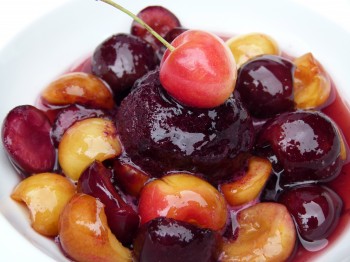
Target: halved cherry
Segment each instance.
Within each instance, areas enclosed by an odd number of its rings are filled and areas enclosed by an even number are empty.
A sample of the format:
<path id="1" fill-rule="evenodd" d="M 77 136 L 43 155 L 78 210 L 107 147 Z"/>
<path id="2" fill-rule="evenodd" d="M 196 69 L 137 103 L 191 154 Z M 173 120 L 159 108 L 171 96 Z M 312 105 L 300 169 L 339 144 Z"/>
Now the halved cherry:
<path id="1" fill-rule="evenodd" d="M 56 152 L 50 138 L 51 125 L 44 112 L 30 105 L 23 105 L 14 108 L 9 112 L 4 121 L 2 127 L 2 141 L 9 158 L 14 166 L 22 175 L 27 176 L 36 173 L 51 172 L 54 168 L 56 161 Z"/>

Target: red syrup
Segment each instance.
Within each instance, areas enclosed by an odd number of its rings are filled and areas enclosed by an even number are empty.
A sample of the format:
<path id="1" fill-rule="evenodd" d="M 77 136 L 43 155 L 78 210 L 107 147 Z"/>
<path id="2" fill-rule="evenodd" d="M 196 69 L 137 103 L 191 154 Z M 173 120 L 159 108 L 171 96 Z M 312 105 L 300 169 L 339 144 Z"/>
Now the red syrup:
<path id="1" fill-rule="evenodd" d="M 332 92 L 329 105 L 319 111 L 321 111 L 327 115 L 337 124 L 341 131 L 347 148 L 347 158 L 346 163 L 343 167 L 338 177 L 332 181 L 324 184 L 334 190 L 341 198 L 343 202 L 343 208 L 337 225 L 335 230 L 328 238 L 313 244 L 311 243 L 304 243 L 304 247 L 298 239 L 298 242 L 294 254 L 290 256 L 289 262 L 298 262 L 313 261 L 317 259 L 317 257 L 322 257 L 322 254 L 336 245 L 341 237 L 343 232 L 350 229 L 349 225 L 350 223 L 350 196 L 349 192 L 350 188 L 350 152 L 348 146 L 350 144 L 350 108 L 346 101 L 342 99 L 342 98 L 333 82 L 332 84 Z M 82 62 L 75 64 L 65 72 L 67 73 L 80 72 L 91 73 L 91 56 L 87 56 Z M 294 57 L 282 52 L 281 56 L 293 61 Z M 229 37 L 220 37 L 225 40 Z M 344 121 L 344 119 L 348 119 L 349 121 Z"/>
<path id="2" fill-rule="evenodd" d="M 338 242 L 342 235 L 346 230 L 350 230 L 349 226 L 350 222 L 350 196 L 349 192 L 350 188 L 350 174 L 349 151 L 347 147 L 347 161 L 337 178 L 325 184 L 335 191 L 340 196 L 343 201 L 343 207 L 337 227 L 327 240 L 324 240 L 325 248 L 315 252 L 310 252 L 300 244 L 292 261 L 302 262 L 314 260 L 321 256 L 322 258 L 322 253 L 335 246 Z M 333 83 L 332 87 L 335 97 L 333 102 L 321 111 L 330 117 L 338 126 L 342 132 L 346 144 L 349 145 L 350 139 L 350 109 L 346 101 L 342 99 L 341 95 Z M 306 244 L 306 248 L 312 248 L 312 246 Z"/>

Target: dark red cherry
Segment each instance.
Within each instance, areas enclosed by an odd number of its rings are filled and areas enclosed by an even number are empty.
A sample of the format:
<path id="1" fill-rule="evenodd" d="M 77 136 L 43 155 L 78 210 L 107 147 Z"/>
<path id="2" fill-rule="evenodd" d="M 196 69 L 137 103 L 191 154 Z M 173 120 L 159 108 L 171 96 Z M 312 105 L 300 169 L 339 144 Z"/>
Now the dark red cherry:
<path id="1" fill-rule="evenodd" d="M 270 55 L 263 55 L 248 61 L 239 68 L 236 86 L 236 90 L 240 93 L 242 101 L 244 102 L 252 116 L 259 118 L 264 118 L 271 117 L 279 113 L 290 111 L 294 108 L 293 79 L 294 71 L 295 67 L 292 62 L 282 57 Z"/>
<path id="2" fill-rule="evenodd" d="M 337 194 L 326 186 L 312 185 L 305 185 L 303 186 L 299 186 L 286 191 L 279 197 L 279 201 L 285 205 L 293 217 L 300 236 L 307 241 L 314 241 L 327 238 L 333 231 L 338 223 L 339 218 L 342 207 L 342 200 Z"/>
<path id="3" fill-rule="evenodd" d="M 88 194 L 99 199 L 105 206 L 105 211 L 107 218 L 108 224 L 111 230 L 122 243 L 126 245 L 130 244 L 135 236 L 137 230 L 139 226 L 139 217 L 132 207 L 126 204 L 114 187 L 111 181 L 112 176 L 112 172 L 104 166 L 101 162 L 96 161 L 83 172 L 78 181 L 77 192 Z"/>
<path id="4" fill-rule="evenodd" d="M 110 37 L 100 44 L 95 50 L 92 57 L 92 73 L 101 78 L 109 84 L 115 96 L 121 97 L 127 93 L 137 79 L 156 67 L 157 61 L 154 51 L 150 44 L 138 37 L 126 34 L 118 34 Z"/>
<path id="5" fill-rule="evenodd" d="M 343 162 L 340 157 L 341 147 L 341 140 L 335 123 L 323 113 L 314 111 L 295 111 L 297 112 L 286 113 L 282 114 L 267 122 L 263 127 L 257 139 L 255 147 L 257 154 L 266 156 L 271 159 L 275 156 L 275 161 L 274 165 L 276 169 L 282 170 L 281 180 L 287 183 L 294 182 L 317 181 L 330 181 L 338 175 L 341 169 Z"/>
<path id="6" fill-rule="evenodd" d="M 65 108 L 61 109 L 57 116 L 53 125 L 51 133 L 51 137 L 55 146 L 57 147 L 62 137 L 66 130 L 76 122 L 84 119 L 98 117 L 107 117 L 107 113 L 101 109 L 97 109 L 87 108 L 83 106 L 79 105 L 72 105 Z"/>
<path id="7" fill-rule="evenodd" d="M 202 229 L 188 223 L 171 219 L 172 218 L 159 217 L 143 225 L 139 231 L 134 243 L 134 250 L 138 261 L 143 262 L 163 261 L 172 262 L 203 262 L 216 261 L 215 257 L 215 253 L 217 246 L 217 238 L 215 232 L 209 229 Z"/>
<path id="8" fill-rule="evenodd" d="M 176 27 L 180 27 L 180 21 L 172 12 L 165 8 L 161 6 L 148 6 L 139 12 L 137 15 L 140 18 L 161 36 L 165 37 L 167 33 L 171 30 Z M 155 50 L 164 45 L 158 40 L 142 26 L 138 22 L 134 21 L 131 26 L 131 34 L 139 37 L 145 40 L 151 44 Z"/>
<path id="9" fill-rule="evenodd" d="M 27 176 L 36 173 L 49 172 L 53 171 L 56 161 L 56 152 L 50 138 L 51 124 L 45 113 L 30 105 L 23 105 L 14 108 L 9 112 L 4 121 L 2 127 L 2 141 L 9 158 L 14 166 L 22 175 Z"/>

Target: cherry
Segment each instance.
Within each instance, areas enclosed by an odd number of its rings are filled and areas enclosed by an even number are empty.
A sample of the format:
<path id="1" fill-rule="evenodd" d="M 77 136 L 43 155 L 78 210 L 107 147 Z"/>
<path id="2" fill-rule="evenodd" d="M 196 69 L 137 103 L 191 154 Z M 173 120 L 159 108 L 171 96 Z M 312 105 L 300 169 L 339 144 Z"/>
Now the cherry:
<path id="1" fill-rule="evenodd" d="M 76 122 L 84 119 L 98 117 L 107 117 L 107 113 L 104 110 L 98 109 L 87 108 L 83 106 L 74 104 L 68 107 L 61 109 L 56 118 L 54 123 L 52 127 L 51 136 L 53 143 L 57 148 L 62 137 L 66 130 Z"/>
<path id="2" fill-rule="evenodd" d="M 340 172 L 343 162 L 341 159 L 341 139 L 337 128 L 334 122 L 323 113 L 314 111 L 294 111 L 296 112 L 284 113 L 267 122 L 262 129 L 258 136 L 255 148 L 258 154 L 271 158 L 275 157 L 276 161 L 273 168 L 282 170 L 281 178 L 282 182 L 288 183 L 310 181 L 329 181 L 335 178 Z"/>
<path id="3" fill-rule="evenodd" d="M 110 37 L 100 44 L 95 50 L 92 57 L 92 73 L 98 76 L 108 83 L 113 91 L 115 97 L 119 98 L 124 96 L 131 88 L 135 81 L 149 71 L 155 68 L 157 64 L 157 60 L 153 50 L 150 44 L 138 37 L 126 34 L 118 34 Z"/>
<path id="4" fill-rule="evenodd" d="M 228 98 L 234 90 L 236 79 L 236 65 L 232 53 L 222 40 L 218 37 L 210 33 L 196 30 L 188 30 L 177 37 L 172 43 L 175 49 L 172 51 L 167 49 L 162 59 L 160 67 L 160 79 L 162 84 L 169 94 L 177 100 L 185 105 L 192 107 L 207 108 L 212 108 L 223 104 Z"/>
<path id="5" fill-rule="evenodd" d="M 139 225 L 139 217 L 132 207 L 125 203 L 114 187 L 111 181 L 112 176 L 112 172 L 104 166 L 101 162 L 95 161 L 83 172 L 78 181 L 77 191 L 83 193 L 88 194 L 97 198 L 106 206 L 105 211 L 110 229 L 123 244 L 127 245 L 131 243 L 135 235 Z"/>
<path id="6" fill-rule="evenodd" d="M 294 107 L 293 84 L 294 64 L 286 59 L 278 56 L 270 55 L 262 55 L 247 62 L 239 69 L 238 74 L 236 87 L 241 96 L 243 102 L 244 102 L 252 116 L 259 118 L 267 118 L 286 111 L 291 111 Z"/>
<path id="7" fill-rule="evenodd" d="M 16 169 L 24 176 L 28 176 L 35 173 L 51 172 L 54 168 L 56 161 L 56 152 L 54 147 L 51 142 L 50 136 L 51 124 L 45 113 L 30 105 L 23 105 L 14 108 L 9 112 L 4 121 L 2 127 L 2 141 L 9 158 Z"/>
<path id="8" fill-rule="evenodd" d="M 284 192 L 282 194 L 279 198 L 279 202 L 284 204 L 293 217 L 300 236 L 305 240 L 310 241 L 314 241 L 327 238 L 334 230 L 340 215 L 342 208 L 342 200 L 334 191 L 325 186 L 313 185 L 306 185 L 302 186 L 298 186 Z"/>
<path id="9" fill-rule="evenodd" d="M 208 108 L 212 108 L 221 105 L 227 100 L 234 90 L 237 74 L 235 61 L 233 55 L 227 45 L 218 37 L 213 34 L 207 32 L 196 30 L 189 30 L 180 35 L 170 44 L 161 36 L 141 19 L 119 5 L 110 0 L 101 0 L 104 2 L 111 5 L 129 15 L 160 41 L 168 48 L 163 57 L 160 66 L 160 79 L 163 86 L 171 96 L 183 104 L 191 107 Z"/>
<path id="10" fill-rule="evenodd" d="M 141 19 L 157 32 L 160 36 L 165 37 L 169 31 L 176 27 L 180 27 L 181 25 L 179 20 L 172 12 L 165 8 L 161 6 L 148 6 L 139 12 L 136 16 Z M 164 45 L 140 24 L 134 20 L 131 27 L 131 34 L 139 37 L 147 41 L 153 46 L 155 50 L 156 50 Z"/>
<path id="11" fill-rule="evenodd" d="M 216 233 L 209 229 L 202 229 L 188 223 L 169 218 L 161 217 L 150 221 L 142 226 L 134 243 L 134 250 L 138 261 L 162 261 L 173 262 L 184 261 L 188 262 L 207 261 L 216 261 L 215 256 L 215 252 L 217 248 L 217 240 Z"/>

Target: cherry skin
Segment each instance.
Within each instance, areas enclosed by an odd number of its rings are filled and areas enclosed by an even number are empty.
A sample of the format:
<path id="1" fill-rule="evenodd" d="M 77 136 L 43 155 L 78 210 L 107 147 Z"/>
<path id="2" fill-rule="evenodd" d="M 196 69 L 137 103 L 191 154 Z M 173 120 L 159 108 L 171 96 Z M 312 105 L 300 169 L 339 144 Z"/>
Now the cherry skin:
<path id="1" fill-rule="evenodd" d="M 181 26 L 179 19 L 169 10 L 161 6 L 149 6 L 138 12 L 137 16 L 150 26 L 158 33 L 164 38 L 168 32 L 174 28 Z M 162 43 L 142 26 L 138 22 L 134 21 L 131 27 L 131 34 L 139 37 L 150 43 L 155 50 L 162 47 Z"/>
<path id="2" fill-rule="evenodd" d="M 135 235 L 139 225 L 139 216 L 122 198 L 114 187 L 111 181 L 112 176 L 112 172 L 101 163 L 102 162 L 95 161 L 83 172 L 78 181 L 77 188 L 77 192 L 87 194 L 97 198 L 106 206 L 105 210 L 109 226 L 111 230 L 122 243 L 126 245 L 131 243 L 133 238 Z"/>
<path id="3" fill-rule="evenodd" d="M 210 33 L 197 30 L 189 30 L 179 35 L 172 43 L 173 50 L 166 50 L 160 65 L 160 81 L 168 93 L 178 101 L 183 104 L 191 107 L 206 108 L 212 108 L 223 104 L 233 92 L 236 80 L 237 74 L 235 61 L 232 54 L 229 49 L 220 38 Z"/>
<path id="4" fill-rule="evenodd" d="M 321 240 L 328 237 L 334 230 L 340 215 L 342 208 L 342 200 L 337 194 L 326 186 L 312 185 L 304 185 L 302 186 L 298 186 L 286 191 L 279 197 L 279 201 L 285 205 L 293 217 L 300 235 L 304 240 L 311 241 Z"/>
<path id="5" fill-rule="evenodd" d="M 274 169 L 283 171 L 280 182 L 284 183 L 291 183 L 307 181 L 311 181 L 328 182 L 335 178 L 340 172 L 343 163 L 341 157 L 341 140 L 338 129 L 333 121 L 323 113 L 315 111 L 299 111 L 284 113 L 277 116 L 266 123 L 258 135 L 255 146 L 255 150 L 258 155 L 270 158 L 275 155 L 277 161 L 274 165 Z"/>

